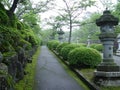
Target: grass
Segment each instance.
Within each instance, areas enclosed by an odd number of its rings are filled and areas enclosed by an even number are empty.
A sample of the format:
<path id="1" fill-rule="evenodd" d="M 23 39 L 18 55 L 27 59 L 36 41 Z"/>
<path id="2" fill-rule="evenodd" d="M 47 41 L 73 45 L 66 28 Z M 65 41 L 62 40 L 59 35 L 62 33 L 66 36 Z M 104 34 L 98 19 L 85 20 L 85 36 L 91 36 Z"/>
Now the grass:
<path id="1" fill-rule="evenodd" d="M 85 69 L 81 69 L 80 71 L 85 78 L 86 78 L 90 81 L 92 81 L 94 74 L 95 73 L 93 73 L 95 69 L 92 69 L 89 68 Z"/>
<path id="2" fill-rule="evenodd" d="M 27 73 L 28 74 L 24 76 L 23 80 L 20 80 L 15 86 L 15 90 L 33 90 L 34 84 L 34 80 L 36 65 L 37 61 L 40 51 L 40 47 L 39 47 L 36 52 L 33 56 L 32 59 L 32 63 L 28 63 L 25 69 L 25 70 Z"/>
<path id="3" fill-rule="evenodd" d="M 94 74 L 93 74 L 95 70 L 96 69 L 81 69 L 80 71 L 84 77 L 90 81 L 91 83 L 92 81 L 92 80 L 94 76 Z M 120 87 L 111 87 L 113 86 L 109 87 L 104 87 L 100 86 L 100 90 L 120 90 Z"/>

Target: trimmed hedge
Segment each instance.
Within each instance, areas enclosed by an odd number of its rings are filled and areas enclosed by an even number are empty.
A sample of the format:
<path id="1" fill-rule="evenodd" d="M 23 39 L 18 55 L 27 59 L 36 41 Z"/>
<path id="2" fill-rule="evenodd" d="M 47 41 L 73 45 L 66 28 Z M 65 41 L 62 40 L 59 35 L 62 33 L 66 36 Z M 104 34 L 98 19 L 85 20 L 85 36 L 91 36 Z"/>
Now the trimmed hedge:
<path id="1" fill-rule="evenodd" d="M 101 52 L 103 51 L 103 45 L 101 44 L 91 44 L 90 47 L 91 48 L 95 49 Z"/>
<path id="2" fill-rule="evenodd" d="M 55 50 L 57 46 L 58 44 L 59 46 L 59 41 L 55 40 L 51 40 L 53 41 L 49 41 L 47 44 L 47 45 L 50 50 Z"/>
<path id="3" fill-rule="evenodd" d="M 60 54 L 61 49 L 65 46 L 69 44 L 70 43 L 61 43 L 57 46 L 56 51 Z"/>
<path id="4" fill-rule="evenodd" d="M 77 48 L 71 51 L 68 55 L 68 60 L 70 64 L 71 65 L 75 66 L 79 66 L 82 65 L 80 66 L 91 67 L 95 67 L 96 66 L 101 62 L 102 58 L 99 52 L 96 50 L 95 49 L 82 47 L 83 48 Z"/>
<path id="5" fill-rule="evenodd" d="M 78 47 L 81 47 L 81 45 L 74 44 L 70 44 L 66 46 L 61 49 L 60 54 L 63 58 L 65 60 L 69 59 L 68 58 L 68 55 L 70 51 Z"/>

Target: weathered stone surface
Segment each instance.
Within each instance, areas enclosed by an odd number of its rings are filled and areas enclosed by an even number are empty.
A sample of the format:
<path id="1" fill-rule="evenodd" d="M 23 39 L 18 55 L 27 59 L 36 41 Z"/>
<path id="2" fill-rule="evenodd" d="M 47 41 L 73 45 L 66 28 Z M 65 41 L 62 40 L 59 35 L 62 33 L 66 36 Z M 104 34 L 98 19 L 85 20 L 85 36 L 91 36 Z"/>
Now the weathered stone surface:
<path id="1" fill-rule="evenodd" d="M 103 14 L 100 18 L 96 20 L 96 25 L 100 27 L 101 35 L 100 33 L 99 38 L 103 44 L 103 62 L 97 66 L 97 72 L 96 70 L 94 74 L 95 74 L 94 82 L 99 85 L 106 86 L 120 86 L 120 66 L 118 66 L 115 62 L 114 64 L 113 53 L 113 47 L 116 36 L 114 30 L 114 26 L 118 25 L 119 19 L 115 17 L 111 14 L 109 10 L 105 10 L 103 13 Z"/>
<path id="2" fill-rule="evenodd" d="M 102 77 L 98 76 L 97 78 L 97 75 L 94 79 L 96 80 L 94 80 L 95 84 L 102 86 L 108 87 L 109 86 L 120 86 L 120 77 L 115 78 L 117 77 Z"/>
<path id="3" fill-rule="evenodd" d="M 106 77 L 120 77 L 120 72 L 108 72 L 100 71 L 96 71 L 94 72 L 95 76 Z"/>
<path id="4" fill-rule="evenodd" d="M 6 80 L 8 72 L 8 68 L 5 64 L 1 63 L 0 64 L 0 90 L 8 90 L 8 86 L 7 79 Z"/>

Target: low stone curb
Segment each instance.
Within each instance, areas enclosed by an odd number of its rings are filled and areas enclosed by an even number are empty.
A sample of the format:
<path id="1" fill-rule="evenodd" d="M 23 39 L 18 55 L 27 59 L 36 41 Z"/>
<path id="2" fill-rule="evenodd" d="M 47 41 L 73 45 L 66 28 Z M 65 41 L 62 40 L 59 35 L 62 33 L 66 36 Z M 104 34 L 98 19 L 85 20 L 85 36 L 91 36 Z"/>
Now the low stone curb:
<path id="1" fill-rule="evenodd" d="M 100 88 L 94 84 L 88 81 L 78 70 L 79 69 L 75 69 L 71 67 L 70 66 L 68 62 L 63 61 L 62 57 L 58 55 L 59 54 L 54 51 L 51 51 L 59 58 L 60 58 L 63 63 L 69 67 L 69 69 L 71 69 L 80 79 L 81 80 L 91 89 L 89 90 L 100 90 Z"/>

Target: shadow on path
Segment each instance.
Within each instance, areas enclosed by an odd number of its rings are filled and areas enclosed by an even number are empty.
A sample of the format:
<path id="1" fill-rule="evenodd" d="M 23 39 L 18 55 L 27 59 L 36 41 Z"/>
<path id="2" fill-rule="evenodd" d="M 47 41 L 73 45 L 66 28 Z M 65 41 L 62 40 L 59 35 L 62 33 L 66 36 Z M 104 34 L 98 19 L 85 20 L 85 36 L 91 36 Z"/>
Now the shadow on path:
<path id="1" fill-rule="evenodd" d="M 41 46 L 41 51 L 40 55 L 38 59 L 38 61 L 36 69 L 35 84 L 35 89 L 33 90 L 84 90 L 73 78 L 69 75 L 58 61 L 56 57 L 50 52 L 46 46 Z"/>

